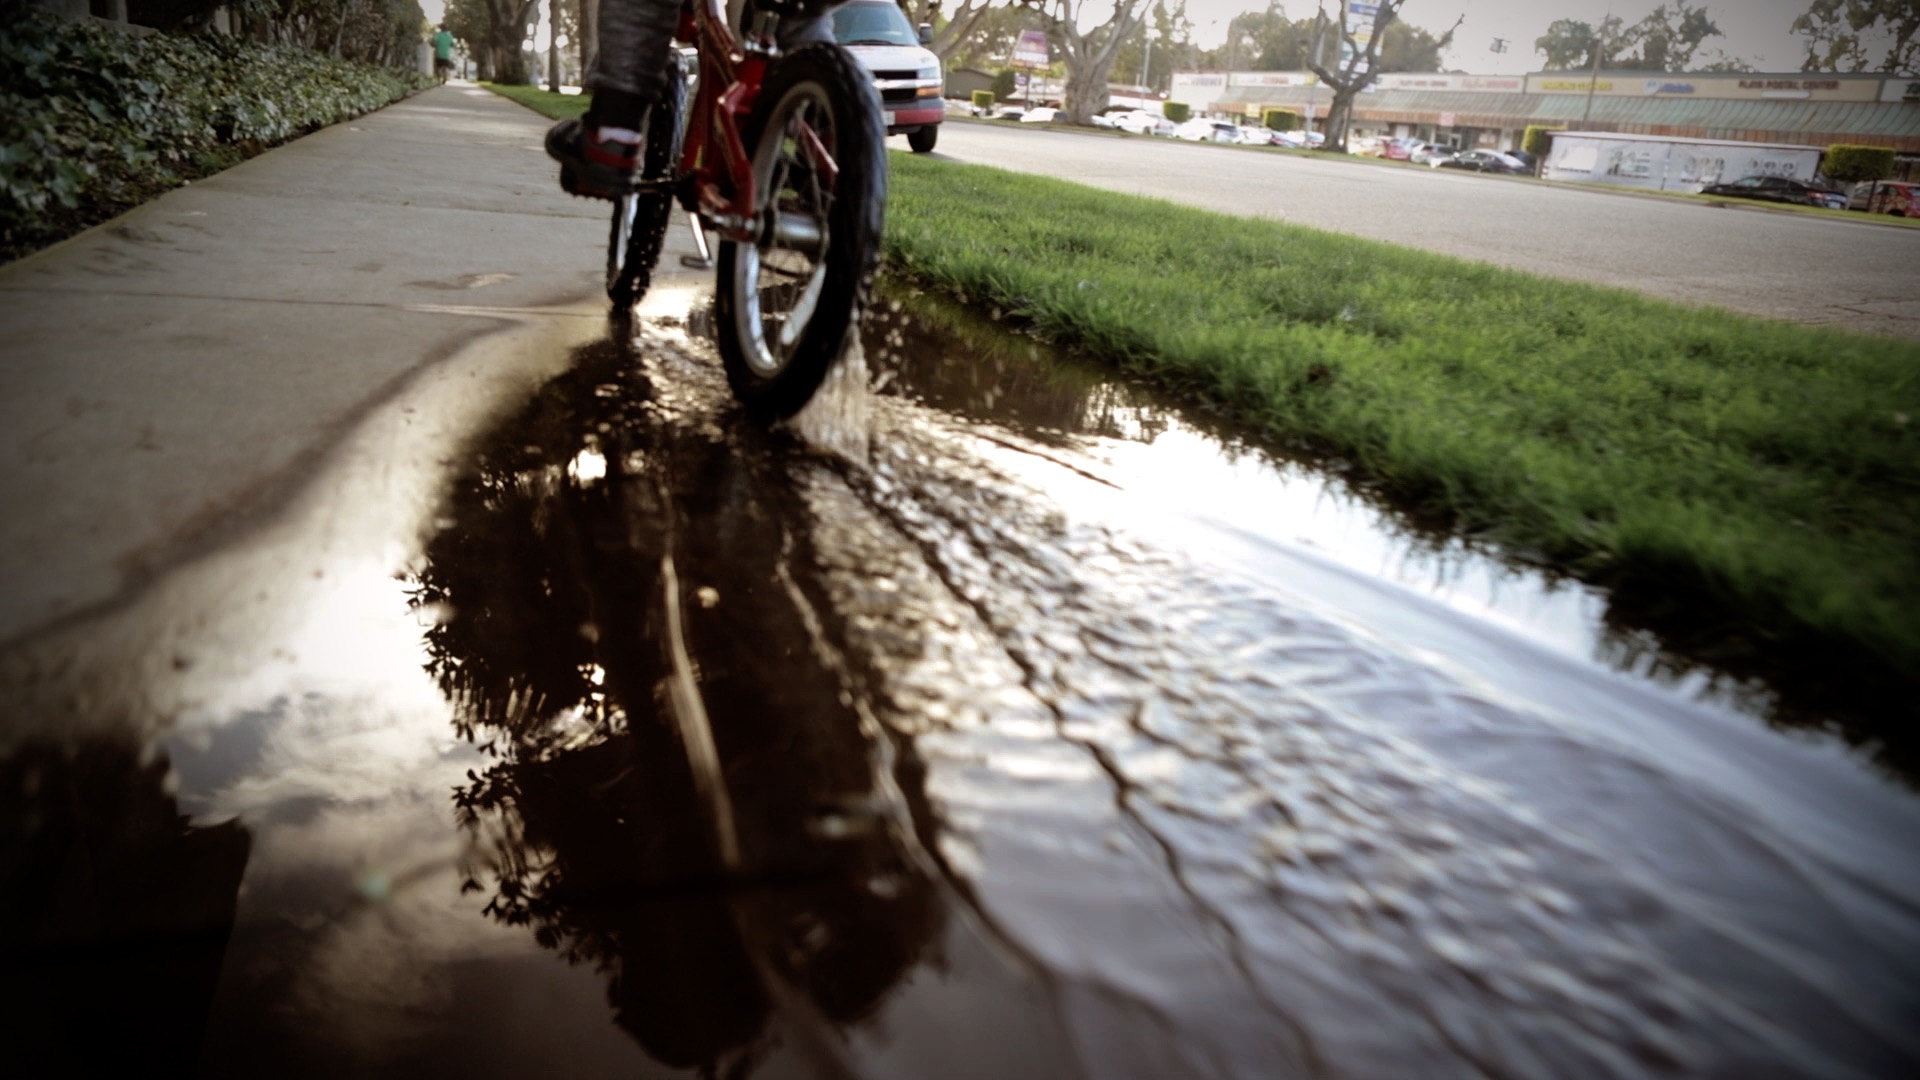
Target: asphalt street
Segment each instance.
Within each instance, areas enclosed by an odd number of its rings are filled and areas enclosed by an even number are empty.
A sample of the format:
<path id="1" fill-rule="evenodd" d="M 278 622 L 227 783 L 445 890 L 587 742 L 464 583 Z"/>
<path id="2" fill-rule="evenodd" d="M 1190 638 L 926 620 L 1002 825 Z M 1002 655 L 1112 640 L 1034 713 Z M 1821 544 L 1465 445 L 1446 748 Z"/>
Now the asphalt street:
<path id="1" fill-rule="evenodd" d="M 1050 129 L 1043 126 L 959 120 L 945 124 L 935 154 L 946 159 L 1053 176 L 1089 185 L 1229 213 L 1274 219 L 1562 278 L 1628 288 L 1680 302 L 1723 307 L 1759 316 L 1920 339 L 1920 229 L 1772 210 L 1736 202 L 1704 203 L 1427 168 L 1387 166 L 1274 151 Z"/>

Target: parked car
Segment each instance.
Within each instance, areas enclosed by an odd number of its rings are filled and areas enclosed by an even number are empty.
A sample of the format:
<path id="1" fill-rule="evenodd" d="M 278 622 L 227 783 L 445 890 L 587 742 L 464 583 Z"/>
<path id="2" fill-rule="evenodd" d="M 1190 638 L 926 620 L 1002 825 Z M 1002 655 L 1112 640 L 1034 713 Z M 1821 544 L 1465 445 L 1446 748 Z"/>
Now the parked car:
<path id="1" fill-rule="evenodd" d="M 940 124 L 945 118 L 942 65 L 938 57 L 924 46 L 932 41 L 932 26 L 923 24 L 916 28 L 894 0 L 851 0 L 833 11 L 830 18 L 832 36 L 868 70 L 878 92 L 888 135 L 905 134 L 914 153 L 929 153 L 935 148 Z"/>
<path id="2" fill-rule="evenodd" d="M 1244 126 L 1239 128 L 1234 140 L 1238 144 L 1264 146 L 1283 145 L 1279 140 L 1280 133 L 1261 126 Z"/>
<path id="3" fill-rule="evenodd" d="M 1537 162 L 1536 156 L 1524 150 L 1511 150 L 1505 152 L 1511 157 L 1521 162 L 1531 172 L 1535 169 Z"/>
<path id="4" fill-rule="evenodd" d="M 1231 122 L 1206 118 L 1195 118 L 1178 125 L 1173 133 L 1175 138 L 1193 141 L 1207 141 L 1225 143 L 1237 141 L 1239 129 L 1237 125 Z"/>
<path id="5" fill-rule="evenodd" d="M 1441 160 L 1454 156 L 1457 152 L 1454 148 L 1439 144 L 1423 143 L 1411 153 L 1409 160 L 1417 164 L 1435 165 Z"/>
<path id="6" fill-rule="evenodd" d="M 1278 133 L 1275 140 L 1276 144 L 1294 148 L 1317 147 L 1323 146 L 1325 142 L 1324 134 L 1317 132 L 1309 133 L 1297 130 Z"/>
<path id="7" fill-rule="evenodd" d="M 1460 169 L 1478 172 L 1514 175 L 1529 175 L 1531 170 L 1517 158 L 1502 152 L 1486 150 L 1468 150 L 1435 163 L 1435 167 Z"/>
<path id="8" fill-rule="evenodd" d="M 1920 182 L 1884 181 L 1865 181 L 1855 184 L 1847 201 L 1846 208 L 1871 213 L 1881 213 L 1905 217 L 1920 217 Z"/>
<path id="9" fill-rule="evenodd" d="M 1701 189 L 1701 194 L 1734 197 L 1806 206 L 1826 206 L 1831 204 L 1831 197 L 1840 196 L 1842 207 L 1846 204 L 1841 193 L 1804 181 L 1778 176 L 1751 176 L 1728 183 L 1709 185 Z"/>
<path id="10" fill-rule="evenodd" d="M 1159 136 L 1172 136 L 1177 126 L 1163 115 L 1142 109 L 1134 109 L 1109 114 L 1116 128 L 1135 134 L 1149 134 Z"/>
<path id="11" fill-rule="evenodd" d="M 1067 115 L 1063 109 L 1052 107 L 1041 106 L 1028 109 L 1020 119 L 1021 123 L 1044 123 L 1063 122 L 1067 121 Z"/>
<path id="12" fill-rule="evenodd" d="M 1026 110 L 1022 106 L 1004 105 L 998 107 L 989 114 L 989 119 L 1017 122 L 1023 119 Z"/>
<path id="13" fill-rule="evenodd" d="M 1384 141 L 1381 145 L 1381 156 L 1389 160 L 1410 161 L 1415 150 L 1425 146 L 1421 140 L 1409 138 L 1392 138 Z"/>

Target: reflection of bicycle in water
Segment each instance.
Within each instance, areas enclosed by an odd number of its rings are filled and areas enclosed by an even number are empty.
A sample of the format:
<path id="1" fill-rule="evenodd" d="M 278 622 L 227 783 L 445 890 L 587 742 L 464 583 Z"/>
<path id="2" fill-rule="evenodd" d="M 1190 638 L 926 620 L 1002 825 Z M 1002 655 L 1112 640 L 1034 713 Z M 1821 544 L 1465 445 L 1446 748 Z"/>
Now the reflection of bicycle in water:
<path id="1" fill-rule="evenodd" d="M 637 189 L 615 205 L 608 254 L 606 290 L 617 307 L 628 307 L 646 293 L 675 200 L 690 213 L 699 254 L 683 260 L 692 267 L 715 266 L 718 345 L 733 393 L 749 408 L 773 416 L 790 416 L 809 400 L 854 332 L 869 290 L 882 235 L 886 177 L 882 113 L 870 80 L 858 62 L 836 43 L 814 41 L 783 52 L 777 40 L 782 19 L 804 20 L 817 14 L 818 0 L 769 0 L 747 14 L 747 32 L 740 38 L 728 27 L 722 0 L 686 0 L 675 39 L 692 44 L 696 58 L 691 96 L 685 70 L 670 67 L 667 96 L 649 117 Z M 708 233 L 718 236 L 717 260 L 707 245 Z"/>
<path id="2" fill-rule="evenodd" d="M 908 806 L 926 799 L 916 771 L 894 771 L 883 741 L 841 697 L 848 684 L 810 651 L 765 648 L 810 634 L 803 609 L 785 589 L 748 586 L 780 577 L 801 504 L 784 505 L 790 477 L 740 453 L 736 443 L 651 408 L 658 396 L 644 365 L 618 340 L 588 344 L 480 449 L 476 472 L 454 483 L 443 530 L 426 544 L 412 604 L 448 614 L 425 631 L 428 669 L 450 702 L 453 732 L 489 755 L 452 797 L 469 842 L 460 862 L 487 915 L 601 975 L 612 1020 L 657 1061 L 704 1076 L 745 1078 L 803 1024 L 825 1046 L 870 1016 L 946 938 L 946 905 L 936 866 L 919 848 Z M 549 461 L 575 461 L 585 452 L 605 456 L 605 473 L 543 482 Z M 713 608 L 696 601 L 692 582 L 738 581 Z M 742 433 L 763 435 L 747 417 L 731 418 Z"/>

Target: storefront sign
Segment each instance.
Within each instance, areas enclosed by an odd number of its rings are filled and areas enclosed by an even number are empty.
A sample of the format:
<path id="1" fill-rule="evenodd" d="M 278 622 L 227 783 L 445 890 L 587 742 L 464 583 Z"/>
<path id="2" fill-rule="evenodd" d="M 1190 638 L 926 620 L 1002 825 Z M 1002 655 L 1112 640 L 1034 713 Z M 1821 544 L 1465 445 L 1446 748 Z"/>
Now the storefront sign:
<path id="1" fill-rule="evenodd" d="M 1364 49 L 1373 36 L 1375 22 L 1378 12 L 1377 4 L 1350 0 L 1346 9 L 1346 30 L 1359 48 Z"/>
<path id="2" fill-rule="evenodd" d="M 1502 92 L 1518 93 L 1525 89 L 1525 79 L 1520 77 L 1507 78 L 1436 74 L 1427 75 L 1387 74 L 1379 77 L 1377 83 L 1384 90 Z"/>
<path id="3" fill-rule="evenodd" d="M 1672 94 L 1685 94 L 1689 95 L 1695 93 L 1695 88 L 1691 83 L 1662 81 L 1657 79 L 1652 79 L 1645 82 L 1645 93 L 1649 95 Z"/>
<path id="4" fill-rule="evenodd" d="M 1738 88 L 1745 90 L 1776 91 L 1838 91 L 1841 85 L 1840 80 L 1752 79 L 1743 79 L 1738 81 Z"/>
<path id="5" fill-rule="evenodd" d="M 1613 82 L 1607 81 L 1578 80 L 1580 81 L 1547 79 L 1540 81 L 1537 85 L 1542 92 L 1587 92 L 1590 86 L 1600 92 L 1612 92 Z"/>
<path id="6" fill-rule="evenodd" d="M 1016 66 L 1047 67 L 1050 62 L 1049 46 L 1045 31 L 1035 30 L 1022 31 L 1016 44 L 1014 54 L 1014 62 Z"/>
<path id="7" fill-rule="evenodd" d="M 1250 73 L 1234 73 L 1229 78 L 1229 84 L 1235 86 L 1288 87 L 1301 87 L 1315 85 L 1318 77 L 1308 73 L 1252 72 Z"/>

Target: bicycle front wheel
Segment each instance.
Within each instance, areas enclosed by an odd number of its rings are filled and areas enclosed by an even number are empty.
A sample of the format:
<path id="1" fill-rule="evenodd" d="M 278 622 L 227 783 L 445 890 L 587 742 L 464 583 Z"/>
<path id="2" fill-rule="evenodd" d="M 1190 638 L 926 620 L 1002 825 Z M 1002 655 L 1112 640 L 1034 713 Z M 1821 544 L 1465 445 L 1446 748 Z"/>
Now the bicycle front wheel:
<path id="1" fill-rule="evenodd" d="M 719 248 L 716 308 L 720 352 L 734 395 L 751 410 L 773 416 L 788 417 L 805 405 L 846 346 L 868 297 L 882 239 L 887 178 L 881 108 L 867 73 L 838 45 L 822 43 L 797 48 L 773 65 L 743 135 L 752 155 L 759 218 L 753 242 L 723 242 Z"/>

